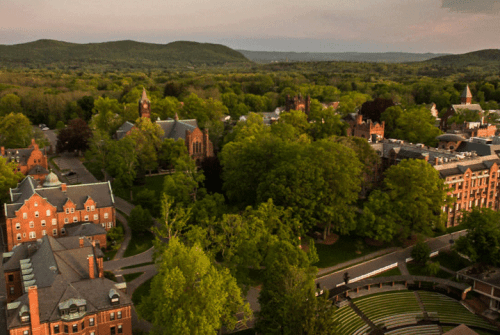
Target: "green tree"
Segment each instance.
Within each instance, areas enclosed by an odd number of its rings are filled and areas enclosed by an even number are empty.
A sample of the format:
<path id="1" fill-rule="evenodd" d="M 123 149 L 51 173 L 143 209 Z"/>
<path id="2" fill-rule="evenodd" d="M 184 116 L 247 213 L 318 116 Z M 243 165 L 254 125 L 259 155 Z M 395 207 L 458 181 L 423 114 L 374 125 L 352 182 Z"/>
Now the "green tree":
<path id="1" fill-rule="evenodd" d="M 7 94 L 1 98 L 0 101 L 0 117 L 2 117 L 11 113 L 22 113 L 21 98 L 18 96 L 14 94 Z"/>
<path id="2" fill-rule="evenodd" d="M 141 205 L 137 205 L 132 209 L 128 218 L 128 224 L 131 229 L 134 233 L 142 233 L 149 230 L 153 224 L 153 220 L 148 209 L 143 209 Z"/>
<path id="3" fill-rule="evenodd" d="M 138 167 L 144 170 L 149 171 L 156 169 L 158 166 L 158 160 L 157 153 L 161 147 L 161 139 L 163 135 L 163 130 L 158 124 L 154 123 L 153 124 L 149 118 L 139 118 L 136 122 L 136 127 L 132 128 L 129 135 L 127 136 L 133 140 L 135 144 L 135 151 L 137 155 L 139 163 Z"/>
<path id="4" fill-rule="evenodd" d="M 22 180 L 24 176 L 21 172 L 17 171 L 17 163 L 13 162 L 8 163 L 6 159 L 0 156 L 0 201 L 4 203 L 8 201 L 9 197 L 9 192 L 10 188 L 16 187 L 17 183 Z"/>
<path id="5" fill-rule="evenodd" d="M 401 161 L 398 165 L 391 166 L 386 172 L 383 185 L 390 198 L 394 215 L 397 215 L 398 224 L 403 228 L 403 235 L 407 236 L 412 232 L 430 235 L 432 229 L 439 228 L 443 226 L 444 215 L 442 210 L 443 206 L 451 204 L 451 199 L 447 194 L 447 189 L 437 170 L 424 160 L 410 159 Z"/>
<path id="6" fill-rule="evenodd" d="M 108 153 L 108 159 L 107 170 L 114 179 L 118 186 L 128 190 L 131 187 L 136 175 L 136 166 L 138 163 L 137 154 L 134 150 L 135 146 L 134 142 L 128 135 L 120 140 L 110 142 Z"/>
<path id="7" fill-rule="evenodd" d="M 26 148 L 30 144 L 33 137 L 33 129 L 29 120 L 26 116 L 20 113 L 12 113 L 0 118 L 0 145 L 6 148 Z"/>
<path id="8" fill-rule="evenodd" d="M 91 123 L 93 129 L 98 129 L 105 132 L 112 136 L 114 133 L 120 126 L 122 121 L 119 115 L 122 111 L 122 107 L 116 99 L 105 98 L 99 97 L 94 103 L 93 115 Z"/>
<path id="9" fill-rule="evenodd" d="M 411 256 L 417 264 L 424 265 L 430 260 L 430 255 L 431 249 L 428 244 L 423 241 L 418 241 L 413 247 L 413 248 L 411 252 Z"/>
<path id="10" fill-rule="evenodd" d="M 396 121 L 396 128 L 392 134 L 393 137 L 415 143 L 423 143 L 429 146 L 434 146 L 438 143 L 436 137 L 440 135 L 441 131 L 435 126 L 435 119 L 431 114 L 430 110 L 423 106 L 415 106 L 404 111 Z"/>
<path id="11" fill-rule="evenodd" d="M 398 218 L 393 209 L 393 205 L 388 193 L 383 192 L 379 190 L 374 190 L 369 196 L 364 205 L 357 229 L 358 229 L 359 233 L 379 241 L 391 241 L 398 232 L 399 230 L 399 223 Z"/>
<path id="12" fill-rule="evenodd" d="M 487 208 L 474 208 L 472 211 L 463 213 L 462 222 L 467 230 L 467 235 L 460 237 L 456 242 L 455 247 L 458 252 L 462 253 L 470 258 L 472 262 L 479 263 L 483 265 L 497 266 L 500 265 L 500 213 Z"/>
<path id="13" fill-rule="evenodd" d="M 89 144 L 89 140 L 92 136 L 92 132 L 85 121 L 81 119 L 74 119 L 69 122 L 68 126 L 60 130 L 57 139 L 57 151 L 59 152 L 70 151 L 68 152 L 78 151 L 82 152 L 88 148 Z"/>
<path id="14" fill-rule="evenodd" d="M 172 169 L 178 159 L 185 159 L 188 155 L 187 148 L 183 139 L 174 140 L 174 139 L 165 138 L 161 143 L 161 147 L 159 151 L 158 156 L 159 165 L 164 168 Z"/>
<path id="15" fill-rule="evenodd" d="M 172 197 L 176 204 L 181 204 L 186 207 L 189 207 L 193 203 L 202 198 L 206 192 L 204 188 L 200 187 L 204 180 L 204 176 L 201 170 L 198 170 L 194 161 L 190 156 L 184 156 L 177 160 L 175 166 L 175 173 L 165 177 L 164 182 L 164 193 Z"/>
<path id="16" fill-rule="evenodd" d="M 150 295 L 144 298 L 139 307 L 142 315 L 151 315 L 153 325 L 152 334 L 194 335 L 216 334 L 223 327 L 231 330 L 235 328 L 238 322 L 236 315 L 241 312 L 243 317 L 241 322 L 245 323 L 251 313 L 248 303 L 244 302 L 241 292 L 234 279 L 226 268 L 217 268 L 198 245 L 189 247 L 184 245 L 176 238 L 172 238 L 166 246 L 163 242 L 157 241 L 156 245 L 163 245 L 158 249 L 162 251 L 155 258 L 158 273 L 152 281 Z"/>

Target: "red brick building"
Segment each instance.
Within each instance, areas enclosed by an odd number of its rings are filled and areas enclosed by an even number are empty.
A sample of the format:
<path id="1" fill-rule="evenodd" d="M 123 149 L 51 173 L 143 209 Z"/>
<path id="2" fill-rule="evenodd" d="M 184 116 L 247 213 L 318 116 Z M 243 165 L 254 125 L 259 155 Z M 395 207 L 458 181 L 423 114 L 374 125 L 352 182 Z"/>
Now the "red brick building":
<path id="1" fill-rule="evenodd" d="M 361 137 L 367 139 L 368 141 L 372 141 L 374 136 L 375 136 L 377 140 L 381 140 L 384 138 L 385 120 L 380 123 L 369 120 L 363 121 L 363 116 L 360 114 L 352 113 L 347 116 L 344 120 L 349 126 L 347 130 L 347 136 L 352 136 Z"/>
<path id="2" fill-rule="evenodd" d="M 209 138 L 208 128 L 203 131 L 199 129 L 196 119 L 182 120 L 180 121 L 176 112 L 175 118 L 167 120 L 157 120 L 155 123 L 161 127 L 164 133 L 162 140 L 163 139 L 167 138 L 176 140 L 183 139 L 187 147 L 189 155 L 198 163 L 199 163 L 206 158 L 215 156 L 214 155 L 213 145 Z M 145 89 L 143 89 L 142 97 L 139 101 L 139 113 L 140 117 L 150 118 L 151 112 L 151 103 L 147 96 Z M 127 121 L 116 132 L 115 136 L 118 140 L 129 134 L 135 127 L 135 125 Z"/>
<path id="3" fill-rule="evenodd" d="M 290 95 L 286 95 L 285 106 L 285 111 L 295 110 L 300 111 L 298 110 L 302 111 L 308 115 L 309 115 L 310 109 L 311 99 L 309 95 L 304 98 L 303 98 L 301 94 L 297 95 L 299 96 L 290 97 Z"/>
<path id="4" fill-rule="evenodd" d="M 8 295 L 7 314 L 7 330 L 9 335 L 47 335 L 63 333 L 97 335 L 132 334 L 131 299 L 120 290 L 126 290 L 126 284 L 117 284 L 103 277 L 103 253 L 85 238 L 73 237 L 66 237 L 58 239 L 45 235 L 41 240 L 16 246 L 11 253 L 4 254 L 4 267 Z"/>
<path id="5" fill-rule="evenodd" d="M 114 196 L 109 182 L 77 185 L 67 185 L 59 182 L 52 172 L 42 187 L 37 188 L 35 180 L 30 176 L 26 178 L 14 189 L 10 190 L 10 203 L 4 205 L 6 220 L 7 246 L 9 252 L 14 246 L 24 242 L 35 241 L 46 235 L 55 237 L 68 236 L 67 229 L 69 224 L 80 223 L 88 223 L 99 224 L 107 231 L 116 226 L 116 215 L 114 205 Z"/>
<path id="6" fill-rule="evenodd" d="M 40 150 L 34 139 L 32 139 L 32 143 L 28 148 L 10 149 L 0 148 L 1 154 L 8 162 L 16 162 L 18 166 L 18 170 L 26 176 L 30 175 L 35 179 L 43 182 L 48 174 L 49 173 L 48 169 L 47 156 L 44 150 Z"/>

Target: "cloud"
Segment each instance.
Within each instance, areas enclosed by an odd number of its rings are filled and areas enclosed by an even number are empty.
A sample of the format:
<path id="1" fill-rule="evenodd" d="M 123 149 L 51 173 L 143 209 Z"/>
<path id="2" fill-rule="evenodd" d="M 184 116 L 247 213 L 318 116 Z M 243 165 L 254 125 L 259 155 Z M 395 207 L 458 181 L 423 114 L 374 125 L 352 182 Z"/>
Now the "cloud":
<path id="1" fill-rule="evenodd" d="M 496 0 L 442 0 L 442 8 L 447 8 L 454 12 L 470 13 L 481 14 L 500 14 L 500 1 Z"/>

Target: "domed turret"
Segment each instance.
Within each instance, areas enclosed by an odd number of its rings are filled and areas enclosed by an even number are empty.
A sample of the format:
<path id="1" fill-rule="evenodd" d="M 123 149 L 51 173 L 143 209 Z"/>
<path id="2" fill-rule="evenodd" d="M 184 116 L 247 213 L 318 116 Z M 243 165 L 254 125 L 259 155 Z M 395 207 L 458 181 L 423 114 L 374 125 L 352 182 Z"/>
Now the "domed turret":
<path id="1" fill-rule="evenodd" d="M 47 176 L 43 184 L 44 187 L 51 187 L 60 186 L 61 184 L 56 174 L 51 171 Z"/>

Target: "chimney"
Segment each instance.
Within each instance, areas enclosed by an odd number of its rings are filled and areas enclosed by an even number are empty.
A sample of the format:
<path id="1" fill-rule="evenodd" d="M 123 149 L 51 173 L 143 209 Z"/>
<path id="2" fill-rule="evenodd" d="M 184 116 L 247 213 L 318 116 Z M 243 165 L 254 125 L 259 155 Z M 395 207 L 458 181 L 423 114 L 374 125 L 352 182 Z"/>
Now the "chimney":
<path id="1" fill-rule="evenodd" d="M 84 247 L 84 237 L 80 237 L 79 240 L 79 247 L 82 248 Z"/>
<path id="2" fill-rule="evenodd" d="M 39 335 L 39 331 L 38 327 L 40 326 L 39 306 L 38 295 L 37 287 L 35 284 L 34 286 L 30 286 L 28 289 L 28 297 L 30 316 L 30 320 L 31 326 L 33 330 L 33 334 L 35 334 L 35 330 Z"/>
<path id="3" fill-rule="evenodd" d="M 362 124 L 362 120 L 363 116 L 361 114 L 357 114 L 356 117 L 356 124 Z"/>
<path id="4" fill-rule="evenodd" d="M 439 163 L 439 157 L 435 157 L 435 165 L 436 167 Z"/>
<path id="5" fill-rule="evenodd" d="M 36 139 L 32 138 L 31 143 L 32 146 L 34 147 L 36 144 L 35 140 Z"/>
<path id="6" fill-rule="evenodd" d="M 4 156 L 5 156 L 5 149 L 2 145 L 1 150 L 1 155 Z"/>
<path id="7" fill-rule="evenodd" d="M 90 279 L 94 279 L 95 277 L 94 260 L 94 255 L 88 255 L 89 274 Z"/>
<path id="8" fill-rule="evenodd" d="M 179 119 L 177 112 L 176 111 L 174 118 L 175 121 L 178 121 Z"/>
<path id="9" fill-rule="evenodd" d="M 62 192 L 66 192 L 67 191 L 67 187 L 66 183 L 62 183 L 61 186 L 61 190 Z"/>

